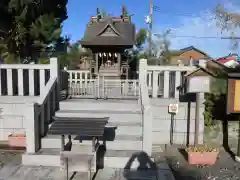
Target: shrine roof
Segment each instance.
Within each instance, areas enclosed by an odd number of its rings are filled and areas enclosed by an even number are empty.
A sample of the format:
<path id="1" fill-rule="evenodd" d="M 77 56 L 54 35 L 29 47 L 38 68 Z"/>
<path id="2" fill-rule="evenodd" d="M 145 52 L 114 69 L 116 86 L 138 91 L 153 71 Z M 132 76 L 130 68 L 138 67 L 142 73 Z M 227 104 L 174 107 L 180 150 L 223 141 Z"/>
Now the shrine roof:
<path id="1" fill-rule="evenodd" d="M 105 46 L 109 45 L 116 46 L 128 46 L 132 47 L 134 45 L 135 41 L 135 25 L 133 24 L 129 21 L 119 21 L 121 20 L 115 18 L 107 17 L 108 18 L 104 18 L 97 21 L 93 21 L 87 25 L 83 39 L 79 42 L 83 47 L 86 46 Z"/>

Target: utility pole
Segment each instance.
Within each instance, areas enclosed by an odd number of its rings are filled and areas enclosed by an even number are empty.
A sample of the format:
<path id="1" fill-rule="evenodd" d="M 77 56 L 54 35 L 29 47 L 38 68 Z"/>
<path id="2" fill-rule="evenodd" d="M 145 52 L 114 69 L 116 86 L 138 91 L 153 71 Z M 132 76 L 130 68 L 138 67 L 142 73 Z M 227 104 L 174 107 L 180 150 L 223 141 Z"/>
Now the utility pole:
<path id="1" fill-rule="evenodd" d="M 153 56 L 152 55 L 152 23 L 153 17 L 152 19 L 153 13 L 153 0 L 150 0 L 150 6 L 149 17 L 150 21 L 149 22 L 149 57 Z"/>

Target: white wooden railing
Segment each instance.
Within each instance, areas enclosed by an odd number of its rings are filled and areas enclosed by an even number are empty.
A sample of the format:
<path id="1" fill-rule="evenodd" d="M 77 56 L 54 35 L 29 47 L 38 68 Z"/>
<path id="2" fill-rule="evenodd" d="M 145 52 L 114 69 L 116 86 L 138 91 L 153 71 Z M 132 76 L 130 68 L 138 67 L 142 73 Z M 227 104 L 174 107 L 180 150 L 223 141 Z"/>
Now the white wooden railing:
<path id="1" fill-rule="evenodd" d="M 26 133 L 27 149 L 27 153 L 35 153 L 40 147 L 40 141 L 41 137 L 45 136 L 47 132 L 49 124 L 51 123 L 52 117 L 57 109 L 58 109 L 59 97 L 59 74 L 58 63 L 56 58 L 52 58 L 51 60 L 51 64 L 55 64 L 55 66 L 52 66 L 50 78 L 46 85 L 43 86 L 41 90 L 42 90 L 41 93 L 36 102 L 31 102 L 33 103 L 26 104 L 25 111 L 25 116 L 26 122 L 28 126 Z"/>
<path id="2" fill-rule="evenodd" d="M 58 71 L 57 66 L 57 60 L 55 61 L 53 57 L 50 61 L 50 64 L 1 64 L 0 67 L 0 96 L 2 95 L 13 96 L 25 96 L 23 95 L 31 96 L 39 96 L 43 92 L 43 88 L 45 88 L 45 85 L 49 79 L 50 76 Z"/>
<path id="3" fill-rule="evenodd" d="M 194 66 L 147 66 L 147 83 L 149 94 L 154 98 L 160 97 L 165 98 L 178 98 L 179 96 L 179 90 L 176 89 L 181 85 L 183 80 L 183 76 L 186 72 L 190 72 L 196 69 L 196 67 Z"/>
<path id="4" fill-rule="evenodd" d="M 69 80 L 68 78 L 69 83 L 81 83 L 82 80 L 86 80 L 85 81 L 89 79 L 93 79 L 92 78 L 90 71 L 82 70 L 67 70 L 67 71 L 69 74 Z"/>
<path id="5" fill-rule="evenodd" d="M 26 125 L 26 131 L 27 153 L 35 153 L 40 147 L 41 141 L 40 143 L 41 137 L 46 135 L 49 125 L 55 112 L 58 109 L 59 103 L 60 85 L 59 76 L 60 78 L 58 62 L 57 58 L 50 58 L 50 64 L 4 64 L 0 65 L 0 96 L 8 96 L 11 100 L 16 99 L 20 99 L 16 96 L 29 96 L 33 97 L 30 101 L 26 101 L 23 105 L 24 114 L 24 118 Z"/>
<path id="6" fill-rule="evenodd" d="M 133 97 L 137 98 L 139 94 L 139 85 L 138 80 L 134 80 L 110 79 L 106 79 L 103 77 L 97 76 L 99 77 L 94 78 L 91 76 L 89 71 L 73 70 L 66 70 L 69 74 L 68 82 L 69 86 L 68 94 L 72 97 L 83 98 L 128 98 Z"/>
<path id="7" fill-rule="evenodd" d="M 117 97 L 121 98 L 131 96 L 131 97 L 139 95 L 139 89 L 138 80 L 121 80 L 119 79 L 109 80 L 97 77 L 95 78 L 92 77 L 89 71 L 75 70 L 68 70 L 69 75 L 68 82 L 69 87 L 68 91 L 70 96 L 75 97 L 94 98 L 99 97 L 99 98 L 108 96 L 109 97 Z M 179 91 L 178 87 L 183 83 L 183 77 L 185 73 L 195 70 L 197 68 L 194 66 L 150 66 L 146 66 L 147 71 L 146 78 L 146 82 L 148 89 L 149 94 L 154 98 L 179 98 Z M 118 87 L 119 91 L 116 90 Z"/>

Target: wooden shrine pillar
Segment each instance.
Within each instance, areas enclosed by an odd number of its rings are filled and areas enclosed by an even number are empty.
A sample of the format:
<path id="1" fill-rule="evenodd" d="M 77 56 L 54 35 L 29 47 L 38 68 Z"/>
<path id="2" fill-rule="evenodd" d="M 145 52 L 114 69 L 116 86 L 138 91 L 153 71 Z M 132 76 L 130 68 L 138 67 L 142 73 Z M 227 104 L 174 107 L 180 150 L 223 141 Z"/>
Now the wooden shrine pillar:
<path id="1" fill-rule="evenodd" d="M 121 53 L 117 53 L 117 66 L 118 72 L 119 74 L 117 75 L 121 76 Z"/>
<path id="2" fill-rule="evenodd" d="M 99 71 L 98 67 L 99 69 L 98 64 L 99 63 L 98 60 L 99 60 L 98 55 L 100 54 L 96 53 L 95 54 L 95 63 L 96 61 L 95 67 L 95 71 L 94 69 L 95 74 L 98 74 L 98 69 Z"/>

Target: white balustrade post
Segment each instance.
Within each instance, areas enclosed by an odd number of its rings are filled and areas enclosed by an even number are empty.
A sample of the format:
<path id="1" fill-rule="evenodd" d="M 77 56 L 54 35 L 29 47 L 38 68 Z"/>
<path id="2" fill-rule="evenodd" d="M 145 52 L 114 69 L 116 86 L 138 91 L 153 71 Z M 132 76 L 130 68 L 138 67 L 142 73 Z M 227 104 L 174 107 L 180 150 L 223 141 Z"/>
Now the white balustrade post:
<path id="1" fill-rule="evenodd" d="M 140 94 L 142 99 L 143 113 L 143 141 L 142 148 L 150 157 L 152 153 L 152 116 L 150 102 L 149 98 L 148 89 L 146 82 L 147 78 L 146 79 L 147 69 L 147 59 L 140 59 L 139 66 L 139 77 L 141 90 L 141 94 Z"/>
<path id="2" fill-rule="evenodd" d="M 178 99 L 179 97 L 179 90 L 178 89 L 181 84 L 181 71 L 176 71 L 175 74 L 175 98 Z"/>
<path id="3" fill-rule="evenodd" d="M 40 81 L 40 95 L 44 92 L 45 86 L 45 70 L 43 69 L 42 68 L 39 72 L 40 79 L 39 77 Z"/>
<path id="4" fill-rule="evenodd" d="M 18 76 L 18 94 L 19 96 L 23 96 L 24 94 L 24 89 L 23 85 L 24 87 L 23 82 L 23 69 L 19 69 L 17 70 Z"/>
<path id="5" fill-rule="evenodd" d="M 169 98 L 169 75 L 170 77 L 169 71 L 164 71 L 164 98 Z"/>
<path id="6" fill-rule="evenodd" d="M 158 84 L 158 78 L 159 72 L 157 71 L 153 71 L 153 76 L 152 91 L 152 96 L 153 98 L 157 98 L 158 94 L 158 87 L 159 89 Z"/>
<path id="7" fill-rule="evenodd" d="M 58 104 L 60 100 L 60 89 L 59 76 L 60 78 L 59 73 L 59 66 L 58 59 L 56 58 L 50 58 L 50 79 L 51 77 L 55 77 L 57 78 L 56 91 L 56 97 L 55 101 L 56 105 L 56 109 L 58 109 Z"/>
<path id="8" fill-rule="evenodd" d="M 118 74 L 120 77 L 121 73 L 121 68 L 120 70 L 121 66 L 121 53 L 118 53 L 117 56 L 117 64 Z"/>
<path id="9" fill-rule="evenodd" d="M 139 85 L 141 93 L 140 91 L 139 96 L 139 103 L 141 103 L 140 100 L 141 102 L 141 97 L 140 97 L 142 93 L 143 89 L 141 89 L 142 86 L 140 85 L 146 83 L 145 78 L 146 80 L 147 73 L 146 68 L 147 64 L 147 60 L 145 59 L 140 59 L 139 64 Z"/>
<path id="10" fill-rule="evenodd" d="M 12 69 L 7 69 L 7 91 L 9 96 L 12 96 L 13 94 L 13 80 L 12 73 Z"/>
<path id="11" fill-rule="evenodd" d="M 95 72 L 93 73 L 98 74 L 98 70 L 99 64 L 98 66 L 99 62 L 99 54 L 97 53 L 95 53 L 95 71 L 94 69 Z"/>
<path id="12" fill-rule="evenodd" d="M 50 77 L 57 77 L 58 82 L 59 80 L 59 68 L 58 59 L 56 58 L 50 58 Z"/>
<path id="13" fill-rule="evenodd" d="M 38 125 L 35 112 L 35 105 L 32 103 L 26 103 L 25 106 L 25 114 L 24 112 L 26 124 L 27 125 L 26 130 L 26 149 L 27 153 L 34 153 L 38 150 L 37 149 L 39 146 L 37 139 L 40 139 L 36 136 L 40 133 L 38 130 L 39 128 L 37 127 Z"/>

